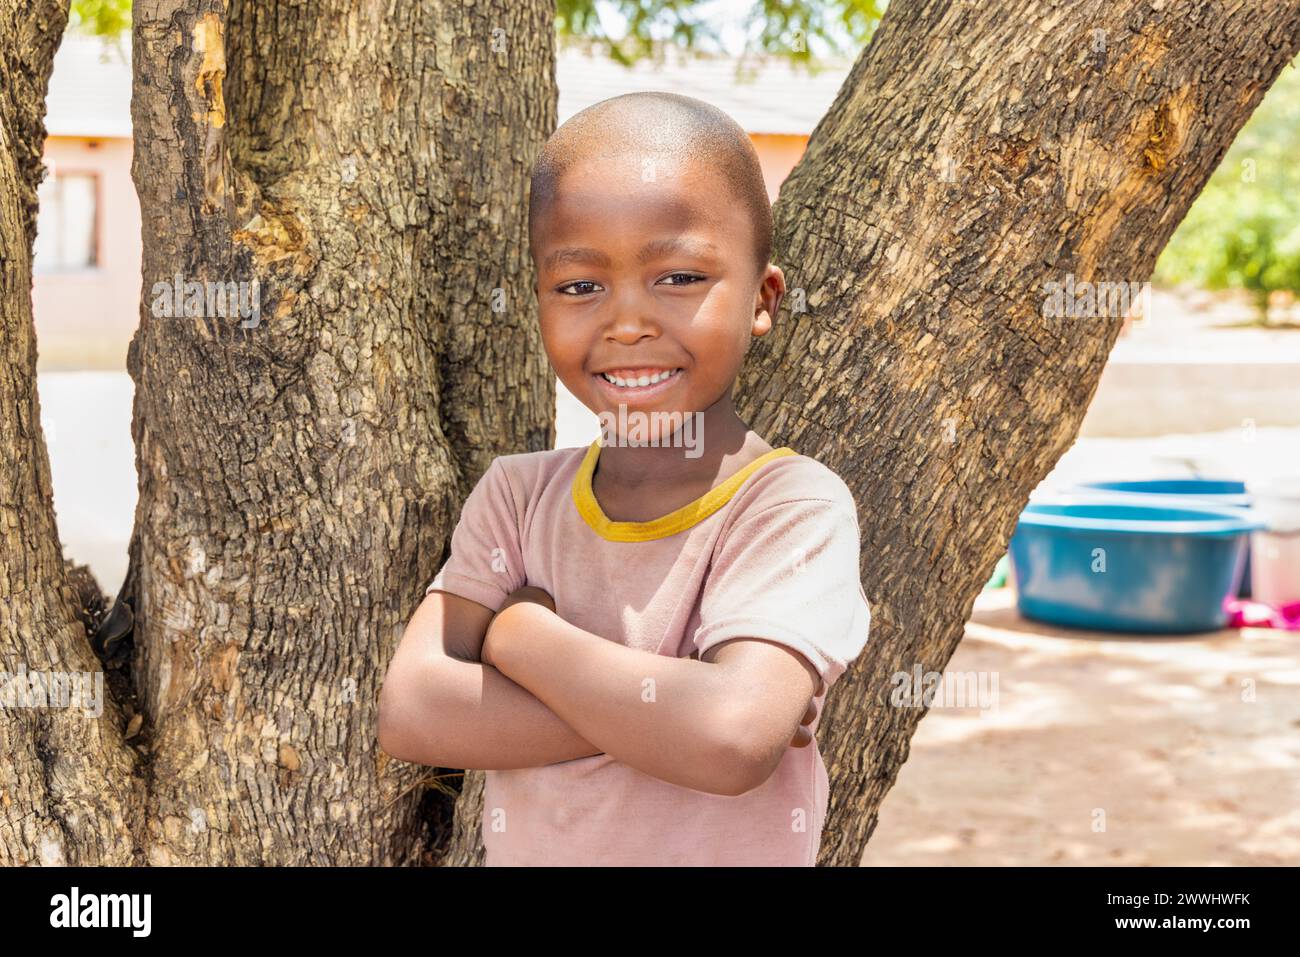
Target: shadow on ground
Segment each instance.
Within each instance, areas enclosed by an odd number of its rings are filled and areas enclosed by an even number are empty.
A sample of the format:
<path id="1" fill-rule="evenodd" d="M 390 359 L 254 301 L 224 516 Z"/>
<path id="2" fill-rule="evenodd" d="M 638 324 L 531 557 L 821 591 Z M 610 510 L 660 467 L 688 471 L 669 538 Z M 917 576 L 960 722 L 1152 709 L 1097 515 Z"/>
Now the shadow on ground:
<path id="1" fill-rule="evenodd" d="M 936 706 L 923 718 L 898 781 L 882 806 L 879 825 L 861 861 L 866 865 L 1296 865 L 1300 854 L 1300 634 L 1249 628 L 1170 637 L 1130 636 L 1060 628 L 1029 621 L 1016 614 L 1012 588 L 982 594 L 947 672 L 983 673 L 996 705 L 985 710 Z"/>

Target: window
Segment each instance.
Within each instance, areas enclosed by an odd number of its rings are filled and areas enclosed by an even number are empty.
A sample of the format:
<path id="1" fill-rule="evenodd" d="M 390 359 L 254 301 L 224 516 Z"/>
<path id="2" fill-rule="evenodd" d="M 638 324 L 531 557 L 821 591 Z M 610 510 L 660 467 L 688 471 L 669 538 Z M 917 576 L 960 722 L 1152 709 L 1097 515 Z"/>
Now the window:
<path id="1" fill-rule="evenodd" d="M 62 172 L 47 176 L 38 189 L 39 207 L 33 266 L 35 272 L 48 272 L 95 268 L 98 264 L 97 232 L 98 184 L 96 174 L 79 172 Z"/>

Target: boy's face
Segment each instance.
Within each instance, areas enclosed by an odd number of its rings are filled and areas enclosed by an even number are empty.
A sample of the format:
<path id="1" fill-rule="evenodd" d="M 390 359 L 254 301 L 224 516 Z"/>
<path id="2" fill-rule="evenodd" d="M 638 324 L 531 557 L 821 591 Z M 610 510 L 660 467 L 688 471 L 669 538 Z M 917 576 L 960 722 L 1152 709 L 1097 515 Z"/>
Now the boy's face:
<path id="1" fill-rule="evenodd" d="M 553 201 L 531 226 L 531 250 L 537 270 L 537 293 L 543 344 L 559 379 L 592 412 L 617 414 L 621 403 L 631 412 L 702 412 L 729 395 L 752 336 L 766 335 L 785 289 L 781 270 L 770 264 L 758 275 L 748 214 L 720 176 L 701 164 L 654 161 L 654 180 L 645 182 L 641 158 L 625 153 L 614 160 L 593 159 L 574 164 L 558 185 Z M 605 371 L 629 381 L 672 371 L 664 382 L 628 388 L 606 380 Z"/>

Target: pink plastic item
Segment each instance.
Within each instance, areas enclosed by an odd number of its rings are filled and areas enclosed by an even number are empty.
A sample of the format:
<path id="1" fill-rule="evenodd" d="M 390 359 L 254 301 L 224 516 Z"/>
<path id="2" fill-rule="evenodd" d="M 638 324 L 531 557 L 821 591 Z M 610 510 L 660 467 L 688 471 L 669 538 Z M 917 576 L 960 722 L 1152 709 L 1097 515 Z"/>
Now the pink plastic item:
<path id="1" fill-rule="evenodd" d="M 1300 631 L 1300 601 L 1289 602 L 1277 606 L 1249 599 L 1227 598 L 1223 604 L 1229 616 L 1227 627 L 1236 628 L 1246 627 L 1259 628 L 1271 628 Z"/>

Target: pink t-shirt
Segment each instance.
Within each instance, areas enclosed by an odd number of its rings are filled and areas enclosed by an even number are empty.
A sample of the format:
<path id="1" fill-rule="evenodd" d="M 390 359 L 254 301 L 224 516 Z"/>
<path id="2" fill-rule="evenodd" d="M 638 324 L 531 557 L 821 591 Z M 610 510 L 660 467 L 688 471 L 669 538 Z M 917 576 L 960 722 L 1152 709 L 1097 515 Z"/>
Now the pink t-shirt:
<path id="1" fill-rule="evenodd" d="M 591 491 L 591 476 L 600 450 L 599 439 L 590 446 L 497 457 L 468 497 L 452 538 L 450 556 L 426 590 L 450 591 L 497 611 L 511 593 L 527 584 L 546 590 L 565 621 L 612 641 L 657 654 L 687 657 L 733 637 L 756 637 L 783 644 L 803 655 L 822 677 L 821 697 L 863 649 L 868 637 L 870 609 L 859 578 L 860 535 L 855 502 L 847 485 L 828 467 L 787 447 L 772 450 L 690 505 L 647 523 L 608 521 Z M 488 866 L 768 865 L 814 866 L 828 803 L 828 776 L 816 740 L 803 748 L 789 747 L 770 779 L 740 796 L 712 794 L 665 782 L 603 754 L 538 767 L 486 771 L 483 837 Z"/>

